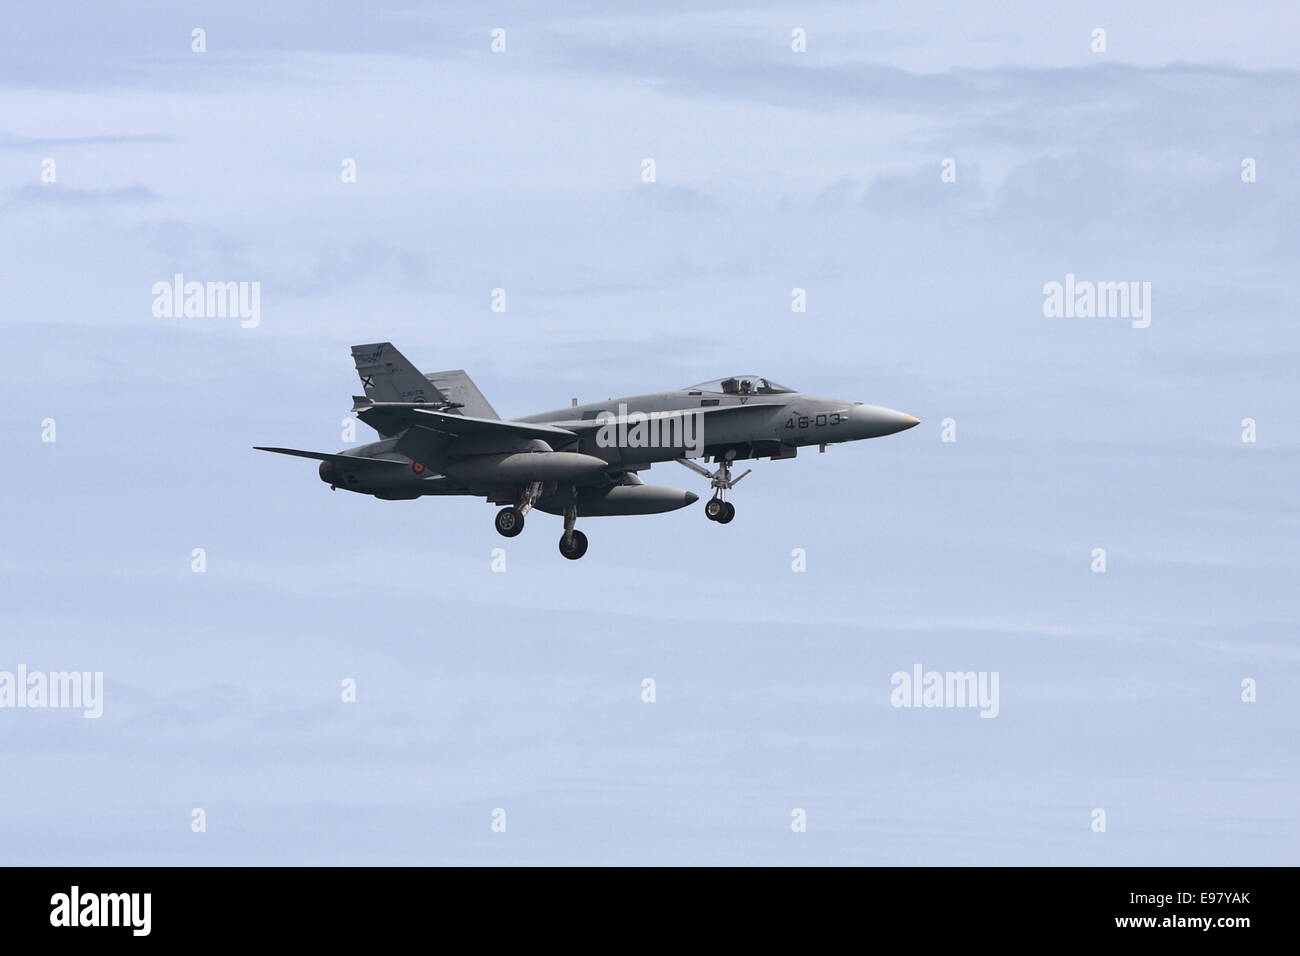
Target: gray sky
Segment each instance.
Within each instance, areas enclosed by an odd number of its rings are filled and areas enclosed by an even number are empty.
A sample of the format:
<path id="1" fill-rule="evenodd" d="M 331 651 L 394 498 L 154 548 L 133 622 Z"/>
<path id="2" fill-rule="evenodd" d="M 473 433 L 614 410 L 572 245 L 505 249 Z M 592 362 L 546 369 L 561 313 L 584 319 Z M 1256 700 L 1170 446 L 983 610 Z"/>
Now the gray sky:
<path id="1" fill-rule="evenodd" d="M 15 11 L 0 43 L 0 287 L 14 371 L 0 413 L 14 457 L 0 484 L 6 547 L 0 669 L 103 671 L 105 714 L 1 709 L 0 860 L 11 863 L 435 863 L 1294 864 L 1300 859 L 1298 729 L 1297 298 L 1300 7 L 1277 4 L 808 4 L 419 4 L 51 3 Z M 253 453 L 254 443 L 335 450 L 357 384 L 347 346 L 389 339 L 423 369 L 466 368 L 503 416 L 753 371 L 810 392 L 899 408 L 924 420 L 902 435 L 759 465 L 736 493 L 737 521 L 722 528 L 693 508 L 663 517 L 585 521 L 591 552 L 572 564 L 555 552 L 560 522 L 540 514 L 507 543 L 479 500 L 387 502 L 327 490 L 309 463 Z M 151 287 L 179 272 L 191 279 L 261 283 L 261 321 L 154 318 Z M 1000 713 L 891 707 L 891 674 L 923 668 L 1000 674 Z M 1084 279 L 1152 283 L 1151 320 L 1044 317 L 1044 283 Z M 686 469 L 657 465 L 646 480 L 706 492 Z M 490 832 L 492 808 L 508 811 L 507 833 Z M 357 703 L 339 702 L 342 679 L 357 680 Z M 791 289 L 807 289 L 808 312 L 791 312 Z M 207 53 L 191 53 L 192 28 L 207 30 Z M 791 832 L 791 809 L 807 810 L 808 832 Z M 508 311 L 490 311 L 492 289 L 507 289 Z M 194 807 L 207 811 L 207 833 L 190 832 Z"/>

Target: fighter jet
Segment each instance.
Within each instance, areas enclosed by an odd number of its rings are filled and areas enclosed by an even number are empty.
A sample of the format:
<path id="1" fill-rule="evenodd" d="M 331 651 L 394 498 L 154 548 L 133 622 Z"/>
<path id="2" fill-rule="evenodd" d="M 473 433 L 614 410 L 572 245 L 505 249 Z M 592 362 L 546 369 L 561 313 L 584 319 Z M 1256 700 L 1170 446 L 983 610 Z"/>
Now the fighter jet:
<path id="1" fill-rule="evenodd" d="M 503 421 L 463 369 L 422 374 L 389 342 L 353 346 L 351 351 L 365 395 L 354 397 L 353 413 L 378 433 L 381 440 L 333 454 L 259 445 L 256 449 L 320 461 L 319 477 L 330 486 L 393 501 L 452 494 L 479 497 L 502 507 L 495 517 L 495 529 L 506 538 L 518 535 L 532 509 L 564 517 L 559 551 L 573 561 L 587 553 L 588 539 L 575 525 L 578 517 L 659 514 L 687 507 L 700 497 L 691 491 L 645 484 L 638 475 L 656 463 L 675 461 L 708 480 L 713 491 L 703 510 L 708 520 L 727 525 L 737 512 L 727 495 L 752 469 L 733 477 L 733 464 L 739 460 L 795 458 L 799 449 L 886 436 L 918 425 L 918 418 L 885 407 L 811 396 L 758 375 L 735 375 L 685 388 L 582 404 Z M 691 459 L 713 463 L 713 471 Z"/>

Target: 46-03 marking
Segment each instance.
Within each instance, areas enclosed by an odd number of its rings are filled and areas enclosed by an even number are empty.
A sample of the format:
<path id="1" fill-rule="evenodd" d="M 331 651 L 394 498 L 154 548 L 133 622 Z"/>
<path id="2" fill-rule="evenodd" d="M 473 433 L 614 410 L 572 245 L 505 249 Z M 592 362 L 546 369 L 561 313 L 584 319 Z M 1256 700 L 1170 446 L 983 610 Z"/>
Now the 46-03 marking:
<path id="1" fill-rule="evenodd" d="M 838 412 L 818 414 L 813 416 L 792 416 L 788 419 L 783 427 L 787 429 L 806 429 L 810 427 L 824 427 L 838 425 L 847 420 L 848 416 Z"/>

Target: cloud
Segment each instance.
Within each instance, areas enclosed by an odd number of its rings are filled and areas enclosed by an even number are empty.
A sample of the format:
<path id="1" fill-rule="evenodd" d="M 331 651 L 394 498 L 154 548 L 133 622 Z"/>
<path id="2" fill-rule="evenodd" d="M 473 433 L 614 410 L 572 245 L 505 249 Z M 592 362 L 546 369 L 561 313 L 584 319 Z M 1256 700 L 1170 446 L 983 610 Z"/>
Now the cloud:
<path id="1" fill-rule="evenodd" d="M 175 136 L 157 135 L 91 135 L 52 137 L 34 137 L 22 136 L 10 133 L 0 133 L 0 150 L 19 150 L 60 149 L 82 147 L 124 145 L 146 145 L 184 143 L 183 139 Z"/>
<path id="2" fill-rule="evenodd" d="M 0 209 L 7 210 L 46 206 L 59 206 L 73 208 L 93 208 L 109 206 L 139 206 L 158 201 L 160 197 L 150 188 L 140 185 L 118 188 L 94 189 L 83 189 L 52 183 L 43 185 L 29 184 L 13 189 L 8 200 Z"/>

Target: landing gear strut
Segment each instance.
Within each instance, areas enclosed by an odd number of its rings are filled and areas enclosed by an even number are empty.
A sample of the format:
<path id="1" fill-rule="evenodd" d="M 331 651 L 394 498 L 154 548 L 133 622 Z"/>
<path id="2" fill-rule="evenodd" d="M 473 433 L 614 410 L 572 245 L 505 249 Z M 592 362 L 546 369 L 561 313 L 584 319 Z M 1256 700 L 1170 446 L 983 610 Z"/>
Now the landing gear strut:
<path id="1" fill-rule="evenodd" d="M 588 540 L 584 533 L 575 529 L 577 510 L 577 503 L 571 503 L 565 508 L 564 523 L 564 532 L 559 541 L 559 551 L 566 559 L 575 560 L 580 558 L 586 553 L 588 546 Z"/>
<path id="2" fill-rule="evenodd" d="M 521 533 L 524 527 L 525 516 L 532 508 L 542 491 L 542 482 L 532 482 L 524 487 L 517 505 L 507 507 L 498 512 L 495 519 L 495 527 L 499 534 L 506 537 L 514 537 Z"/>
<path id="3" fill-rule="evenodd" d="M 706 505 L 704 511 L 708 519 L 725 525 L 735 518 L 736 509 L 733 504 L 725 500 L 727 491 L 739 483 L 753 469 L 749 469 L 732 479 L 731 464 L 735 454 L 733 450 L 720 457 L 718 469 L 713 472 L 687 459 L 676 459 L 676 461 L 703 476 L 709 478 L 712 486 L 715 490 L 713 496 Z"/>

